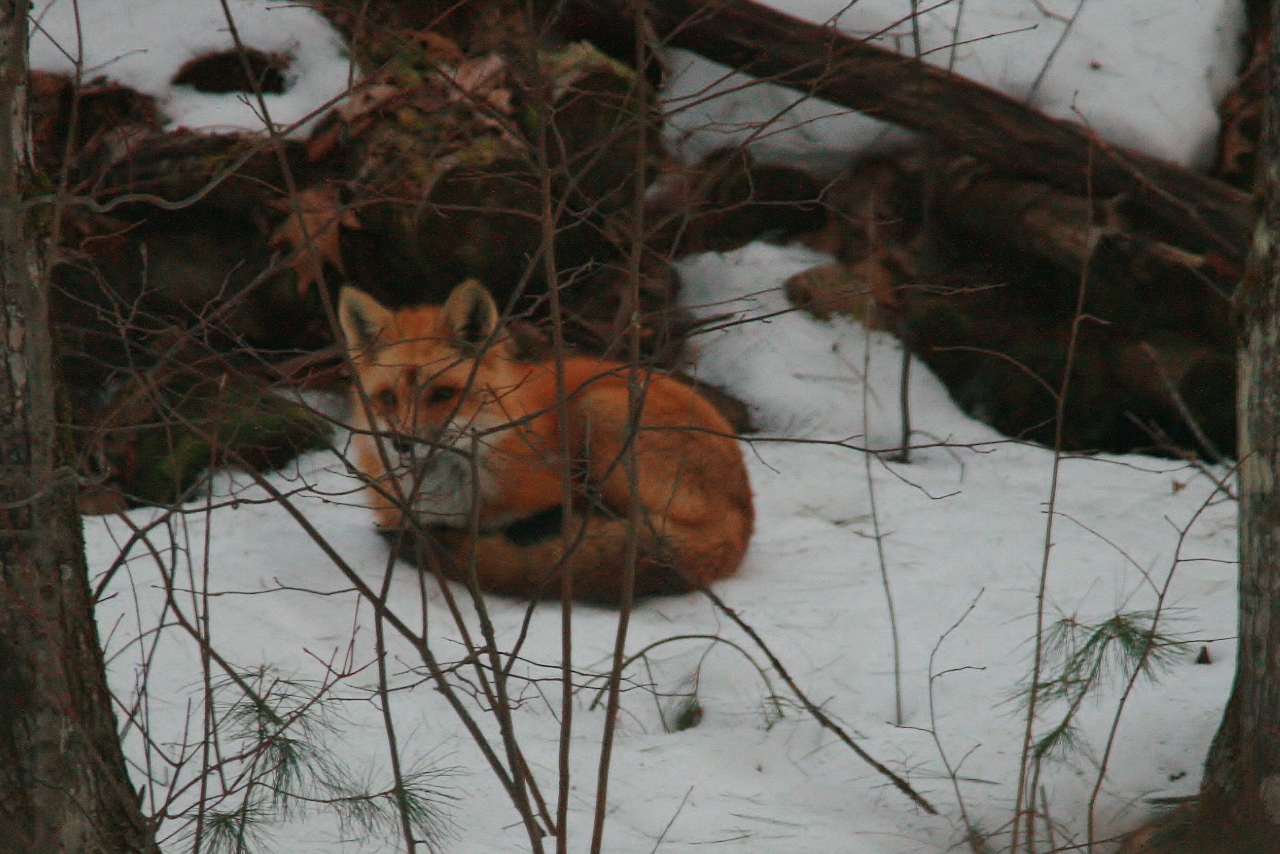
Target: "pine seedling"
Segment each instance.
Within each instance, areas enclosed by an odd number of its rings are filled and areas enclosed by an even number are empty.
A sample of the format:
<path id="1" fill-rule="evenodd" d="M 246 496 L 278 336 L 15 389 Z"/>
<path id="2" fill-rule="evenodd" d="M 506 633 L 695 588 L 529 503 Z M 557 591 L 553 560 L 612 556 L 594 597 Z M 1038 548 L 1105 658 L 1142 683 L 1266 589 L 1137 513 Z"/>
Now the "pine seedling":
<path id="1" fill-rule="evenodd" d="M 1173 634 L 1156 630 L 1158 615 L 1150 610 L 1117 613 L 1098 623 L 1084 623 L 1073 617 L 1062 617 L 1048 628 L 1043 646 L 1045 678 L 1035 687 L 1037 706 L 1043 707 L 1054 701 L 1066 704 L 1066 710 L 1059 721 L 1035 741 L 1032 754 L 1037 761 L 1054 757 L 1063 758 L 1080 750 L 1080 737 L 1075 725 L 1077 713 L 1085 701 L 1101 687 L 1125 682 L 1136 672 L 1146 678 L 1152 678 L 1176 656 L 1185 642 Z"/>
<path id="2" fill-rule="evenodd" d="M 453 835 L 454 827 L 444 803 L 455 800 L 454 796 L 440 788 L 439 780 L 454 773 L 454 769 L 417 768 L 402 774 L 403 785 L 377 790 L 369 776 L 357 786 L 343 785 L 342 777 L 327 780 L 327 796 L 323 801 L 335 810 L 344 837 L 351 838 L 358 835 L 376 835 L 389 840 L 397 838 L 401 830 L 401 815 L 407 819 L 416 839 L 432 851 L 438 850 L 439 844 Z"/>
<path id="3" fill-rule="evenodd" d="M 417 841 L 434 851 L 453 829 L 444 804 L 454 797 L 440 787 L 440 779 L 453 773 L 452 769 L 417 768 L 403 775 L 399 784 L 375 787 L 373 771 L 360 776 L 343 764 L 326 742 L 337 733 L 336 716 L 331 712 L 335 700 L 327 686 L 271 675 L 267 668 L 232 676 L 214 685 L 214 698 L 234 692 L 234 699 L 222 709 L 219 719 L 228 752 L 237 757 L 234 769 L 227 766 L 206 771 L 211 777 L 227 780 L 219 801 L 240 797 L 235 809 L 205 809 L 201 816 L 194 807 L 187 815 L 189 823 L 199 827 L 198 849 L 213 854 L 251 854 L 264 849 L 270 826 L 292 820 L 316 809 L 332 809 L 344 835 L 382 838 L 394 845 L 407 822 Z"/>
<path id="4" fill-rule="evenodd" d="M 264 826 L 271 820 L 262 806 L 245 802 L 233 810 L 207 810 L 204 815 L 199 850 L 212 854 L 247 854 L 261 849 L 268 839 Z"/>

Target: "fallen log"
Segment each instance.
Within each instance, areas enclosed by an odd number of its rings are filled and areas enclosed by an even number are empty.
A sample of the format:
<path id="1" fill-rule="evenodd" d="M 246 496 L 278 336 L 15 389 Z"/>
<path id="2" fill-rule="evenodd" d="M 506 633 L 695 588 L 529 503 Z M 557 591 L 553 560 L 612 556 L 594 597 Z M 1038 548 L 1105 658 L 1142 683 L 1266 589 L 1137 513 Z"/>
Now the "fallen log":
<path id="1" fill-rule="evenodd" d="M 1125 196 L 1131 215 L 1153 233 L 1194 253 L 1213 253 L 1224 263 L 1223 280 L 1238 278 L 1247 246 L 1251 219 L 1245 194 L 1217 180 L 1145 154 L 1109 144 L 1081 124 L 1050 118 L 1001 93 L 947 71 L 851 37 L 829 25 L 812 24 L 746 0 L 650 0 L 645 5 L 649 25 L 665 44 L 683 48 L 741 71 L 926 134 L 950 148 L 976 157 L 1003 175 L 1044 182 L 1074 195 Z M 595 27 L 629 27 L 633 15 L 621 0 L 569 0 L 570 15 L 593 17 Z"/>

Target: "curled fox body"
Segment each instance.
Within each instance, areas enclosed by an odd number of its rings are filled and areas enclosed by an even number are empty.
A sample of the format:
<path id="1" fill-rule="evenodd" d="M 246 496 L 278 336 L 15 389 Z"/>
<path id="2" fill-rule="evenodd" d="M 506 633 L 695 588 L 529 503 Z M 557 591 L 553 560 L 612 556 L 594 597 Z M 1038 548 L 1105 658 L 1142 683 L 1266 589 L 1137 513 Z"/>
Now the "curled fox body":
<path id="1" fill-rule="evenodd" d="M 634 595 L 682 592 L 732 574 L 740 564 L 753 528 L 752 499 L 741 451 L 725 418 L 692 387 L 668 375 L 591 357 L 570 355 L 559 361 L 521 361 L 511 337 L 498 326 L 498 308 L 484 287 L 471 280 L 455 288 L 444 305 L 389 310 L 361 291 L 346 287 L 340 297 L 339 316 L 356 372 L 352 404 L 356 464 L 365 479 L 380 529 L 431 543 L 422 549 L 434 571 L 461 580 L 474 576 L 481 590 L 524 597 L 559 597 L 561 572 L 569 572 L 575 598 L 617 603 L 622 597 L 629 542 L 636 543 Z M 634 440 L 634 479 L 626 458 L 629 438 Z M 569 513 L 564 513 L 566 477 L 572 490 Z"/>

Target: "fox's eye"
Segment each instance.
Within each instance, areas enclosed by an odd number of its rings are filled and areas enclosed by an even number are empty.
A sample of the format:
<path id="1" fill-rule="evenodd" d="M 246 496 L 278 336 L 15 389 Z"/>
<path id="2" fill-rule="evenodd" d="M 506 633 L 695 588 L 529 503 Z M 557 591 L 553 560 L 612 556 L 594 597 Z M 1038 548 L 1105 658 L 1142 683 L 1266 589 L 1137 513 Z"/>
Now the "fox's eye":
<path id="1" fill-rule="evenodd" d="M 443 385 L 432 388 L 428 396 L 429 404 L 435 405 L 449 402 L 457 398 L 460 392 L 459 388 L 452 386 L 446 386 Z"/>
<path id="2" fill-rule="evenodd" d="M 384 389 L 375 393 L 373 397 L 375 403 L 380 407 L 386 410 L 392 410 L 396 408 L 398 401 L 397 396 L 395 391 L 391 389 Z"/>

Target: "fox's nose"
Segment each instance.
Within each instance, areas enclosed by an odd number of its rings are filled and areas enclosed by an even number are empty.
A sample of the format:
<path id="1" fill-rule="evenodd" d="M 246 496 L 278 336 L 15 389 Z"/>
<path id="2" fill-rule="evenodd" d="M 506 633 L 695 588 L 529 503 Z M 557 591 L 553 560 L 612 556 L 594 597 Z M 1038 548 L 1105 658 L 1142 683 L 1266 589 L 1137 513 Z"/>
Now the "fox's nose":
<path id="1" fill-rule="evenodd" d="M 393 448 L 402 456 L 410 456 L 413 452 L 415 443 L 412 437 L 400 434 L 393 437 Z"/>

